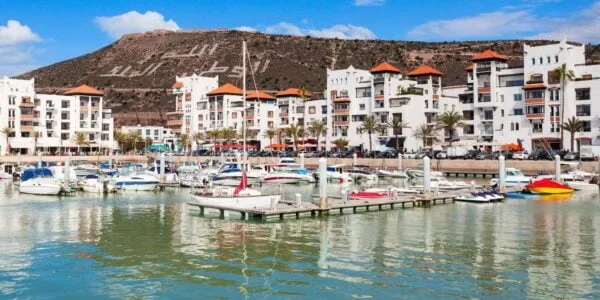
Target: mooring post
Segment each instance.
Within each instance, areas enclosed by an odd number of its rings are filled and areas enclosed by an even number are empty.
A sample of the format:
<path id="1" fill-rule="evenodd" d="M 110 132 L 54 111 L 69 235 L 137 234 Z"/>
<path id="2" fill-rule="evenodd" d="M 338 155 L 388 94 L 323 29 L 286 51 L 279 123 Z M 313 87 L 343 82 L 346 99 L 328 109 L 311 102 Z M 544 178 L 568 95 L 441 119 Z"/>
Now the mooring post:
<path id="1" fill-rule="evenodd" d="M 505 193 L 506 191 L 505 177 L 506 175 L 505 157 L 501 154 L 498 159 L 498 165 L 499 171 L 498 169 L 499 185 L 499 189 L 500 193 Z"/>
<path id="2" fill-rule="evenodd" d="M 296 193 L 295 195 L 296 207 L 299 208 L 301 207 L 301 197 L 302 197 L 300 193 Z"/>
<path id="3" fill-rule="evenodd" d="M 64 176 L 64 187 L 68 187 L 70 184 L 70 169 L 71 157 L 71 153 L 69 153 L 65 161 Z"/>
<path id="4" fill-rule="evenodd" d="M 341 199 L 344 204 L 347 204 L 348 202 L 348 190 L 344 188 L 342 188 L 340 192 L 341 194 Z"/>
<path id="5" fill-rule="evenodd" d="M 555 181 L 560 182 L 561 182 L 561 159 L 559 155 L 555 155 L 554 160 L 555 158 Z"/>
<path id="6" fill-rule="evenodd" d="M 398 153 L 398 165 L 397 167 L 400 172 L 403 168 L 403 162 L 402 153 Z"/>
<path id="7" fill-rule="evenodd" d="M 301 153 L 300 154 L 300 168 L 304 169 L 305 167 L 305 153 L 303 152 Z"/>
<path id="8" fill-rule="evenodd" d="M 328 206 L 327 199 L 327 160 L 324 158 L 320 158 L 319 161 L 319 186 L 320 204 L 320 208 L 325 210 Z"/>
<path id="9" fill-rule="evenodd" d="M 357 161 L 357 154 L 355 153 L 353 153 L 353 166 L 356 166 L 358 164 Z"/>
<path id="10" fill-rule="evenodd" d="M 21 152 L 18 152 L 17 156 L 18 158 L 18 166 L 21 166 L 22 163 Z"/>
<path id="11" fill-rule="evenodd" d="M 165 182 L 165 154 L 163 151 L 160 156 L 160 182 L 163 183 Z"/>
<path id="12" fill-rule="evenodd" d="M 430 161 L 429 157 L 425 156 L 423 159 L 423 192 L 426 199 L 429 199 L 430 195 Z"/>

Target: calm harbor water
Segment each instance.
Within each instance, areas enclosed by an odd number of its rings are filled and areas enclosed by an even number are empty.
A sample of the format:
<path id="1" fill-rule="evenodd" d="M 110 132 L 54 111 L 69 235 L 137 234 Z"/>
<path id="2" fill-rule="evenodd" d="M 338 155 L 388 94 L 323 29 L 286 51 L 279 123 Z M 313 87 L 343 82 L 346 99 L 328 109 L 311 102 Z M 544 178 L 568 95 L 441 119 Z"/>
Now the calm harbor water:
<path id="1" fill-rule="evenodd" d="M 517 298 L 581 297 L 600 298 L 600 202 L 597 196 L 579 195 L 569 200 L 508 200 L 503 203 L 482 205 L 459 203 L 420 208 L 264 223 L 198 216 L 198 211 L 184 204 L 189 200 L 187 190 L 109 195 L 79 194 L 75 197 L 61 198 L 20 195 L 9 182 L 0 182 L 0 297 L 5 298 L 151 298 L 155 297 L 182 298 L 274 298 L 300 296 L 315 298 L 431 298 L 488 297 Z M 311 185 L 285 189 L 289 195 L 300 191 L 307 200 L 313 192 Z"/>

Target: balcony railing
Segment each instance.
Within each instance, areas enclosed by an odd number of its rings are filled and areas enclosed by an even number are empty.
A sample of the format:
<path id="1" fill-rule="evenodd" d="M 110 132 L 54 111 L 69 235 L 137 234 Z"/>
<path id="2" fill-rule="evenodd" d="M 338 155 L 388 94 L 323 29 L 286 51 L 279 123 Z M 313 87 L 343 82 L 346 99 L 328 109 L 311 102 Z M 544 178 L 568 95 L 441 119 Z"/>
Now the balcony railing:
<path id="1" fill-rule="evenodd" d="M 544 119 L 544 113 L 527 113 L 526 116 L 527 119 Z"/>
<path id="2" fill-rule="evenodd" d="M 525 104 L 528 105 L 544 105 L 545 103 L 545 98 L 527 98 L 529 99 L 525 99 Z"/>
<path id="3" fill-rule="evenodd" d="M 576 111 L 576 116 L 591 116 L 591 111 L 578 111 L 577 113 Z"/>
<path id="4" fill-rule="evenodd" d="M 401 88 L 399 92 L 400 95 L 423 95 L 424 93 L 422 88 L 410 87 L 408 88 Z"/>
<path id="5" fill-rule="evenodd" d="M 350 112 L 349 111 L 348 109 L 338 109 L 334 110 L 333 114 L 336 115 L 346 115 Z"/>
<path id="6" fill-rule="evenodd" d="M 334 103 L 349 102 L 351 101 L 349 97 L 343 97 L 339 96 L 341 97 L 336 97 L 333 101 Z"/>
<path id="7" fill-rule="evenodd" d="M 384 100 L 385 96 L 384 98 L 384 95 L 374 95 L 374 100 L 380 101 Z"/>
<path id="8" fill-rule="evenodd" d="M 334 121 L 334 126 L 349 126 L 349 122 L 347 121 L 336 121 L 335 123 Z"/>

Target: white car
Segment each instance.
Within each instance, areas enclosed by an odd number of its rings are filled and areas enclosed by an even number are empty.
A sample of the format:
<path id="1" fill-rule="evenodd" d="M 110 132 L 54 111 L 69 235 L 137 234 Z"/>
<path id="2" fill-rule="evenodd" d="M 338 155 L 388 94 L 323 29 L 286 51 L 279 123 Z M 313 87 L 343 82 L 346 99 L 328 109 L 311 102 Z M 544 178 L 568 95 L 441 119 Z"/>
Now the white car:
<path id="1" fill-rule="evenodd" d="M 438 153 L 437 152 L 436 158 L 439 159 L 445 159 L 449 156 L 447 156 L 447 152 L 446 151 L 442 151 Z"/>
<path id="2" fill-rule="evenodd" d="M 415 153 L 404 153 L 402 156 L 403 159 L 415 159 L 417 154 Z"/>
<path id="3" fill-rule="evenodd" d="M 519 151 L 514 153 L 512 158 L 516 160 L 527 160 L 528 158 L 528 154 L 524 151 Z"/>

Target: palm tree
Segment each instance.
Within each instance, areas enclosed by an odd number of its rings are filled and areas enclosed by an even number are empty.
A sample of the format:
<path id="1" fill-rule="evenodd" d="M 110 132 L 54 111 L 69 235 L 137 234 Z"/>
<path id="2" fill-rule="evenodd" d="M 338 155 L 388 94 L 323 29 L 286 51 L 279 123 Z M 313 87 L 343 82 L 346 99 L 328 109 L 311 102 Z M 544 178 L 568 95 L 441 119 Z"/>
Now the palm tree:
<path id="1" fill-rule="evenodd" d="M 321 136 L 325 136 L 327 132 L 327 124 L 325 120 L 319 119 L 315 119 L 313 120 L 312 120 L 309 126 L 308 130 L 311 136 L 315 138 L 317 146 L 317 151 L 319 147 L 319 141 Z"/>
<path id="2" fill-rule="evenodd" d="M 584 126 L 583 122 L 575 117 L 573 117 L 569 119 L 564 123 L 561 126 L 561 131 L 565 131 L 565 130 L 569 132 L 571 137 L 570 140 L 570 150 L 574 152 L 574 149 L 575 133 L 582 130 Z"/>
<path id="3" fill-rule="evenodd" d="M 124 146 L 125 148 L 125 143 L 127 142 L 127 138 L 128 138 L 126 134 L 120 130 L 116 129 L 114 132 L 114 138 L 117 142 L 118 146 L 121 150 L 121 154 L 125 152 Z"/>
<path id="4" fill-rule="evenodd" d="M 182 145 L 184 154 L 188 152 L 188 147 L 190 143 L 190 138 L 189 134 L 185 133 L 184 133 L 180 135 L 179 140 Z"/>
<path id="5" fill-rule="evenodd" d="M 213 144 L 216 144 L 217 140 L 221 138 L 221 130 L 217 129 L 215 129 L 213 130 L 207 131 L 206 136 L 207 134 L 207 138 L 211 139 L 213 142 Z"/>
<path id="6" fill-rule="evenodd" d="M 35 131 L 33 136 L 34 140 L 34 154 L 37 150 L 37 146 L 39 138 L 42 137 L 42 133 L 39 131 Z"/>
<path id="7" fill-rule="evenodd" d="M 295 123 L 292 124 L 290 124 L 290 126 L 284 129 L 285 131 L 285 135 L 289 137 L 293 140 L 294 148 L 295 151 L 298 151 L 298 139 L 304 136 L 304 131 L 303 127 L 298 125 Z"/>
<path id="8" fill-rule="evenodd" d="M 230 128 L 226 128 L 221 131 L 220 136 L 225 142 L 225 143 L 229 143 L 232 140 L 236 139 L 238 136 L 237 132 L 234 129 Z"/>
<path id="9" fill-rule="evenodd" d="M 73 138 L 73 142 L 77 145 L 77 153 L 80 154 L 80 147 L 83 146 L 87 146 L 90 144 L 85 133 L 81 132 L 76 132 Z"/>
<path id="10" fill-rule="evenodd" d="M 311 94 L 309 90 L 307 85 L 303 84 L 299 89 L 300 95 L 300 97 L 304 103 L 307 99 L 309 99 L 311 95 Z"/>
<path id="11" fill-rule="evenodd" d="M 366 133 L 364 132 L 368 133 L 369 137 L 369 149 L 371 153 L 372 151 L 372 134 L 377 131 L 381 129 L 382 126 L 376 120 L 374 116 L 367 116 L 361 125 L 358 129 L 361 134 Z"/>
<path id="12" fill-rule="evenodd" d="M 343 138 L 339 138 L 335 140 L 334 139 L 333 143 L 339 151 L 345 150 L 349 143 L 349 141 Z"/>
<path id="13" fill-rule="evenodd" d="M 401 152 L 399 148 L 399 141 L 398 136 L 402 134 L 402 129 L 406 128 L 410 128 L 410 127 L 407 122 L 403 122 L 400 118 L 393 118 L 390 120 L 388 120 L 385 124 L 386 127 L 391 128 L 396 139 L 396 151 Z"/>
<path id="14" fill-rule="evenodd" d="M 150 137 L 146 137 L 144 141 L 145 146 L 146 150 L 147 151 L 148 151 L 148 147 L 154 144 L 152 143 L 154 142 L 152 138 Z"/>
<path id="15" fill-rule="evenodd" d="M 268 138 L 271 146 L 273 143 L 273 138 L 277 135 L 277 131 L 274 129 L 269 129 L 264 132 L 263 137 Z"/>
<path id="16" fill-rule="evenodd" d="M 423 147 L 427 147 L 430 146 L 430 143 L 437 142 L 439 141 L 438 132 L 438 128 L 434 126 L 429 125 L 426 123 L 424 123 L 420 125 L 413 131 L 413 136 L 422 140 Z"/>
<path id="17" fill-rule="evenodd" d="M 139 132 L 136 130 L 131 130 L 127 135 L 127 140 L 132 146 L 134 150 L 134 153 L 138 152 L 137 151 L 137 143 L 141 140 L 141 136 Z"/>
<path id="18" fill-rule="evenodd" d="M 449 145 L 451 145 L 454 137 L 454 133 L 457 128 L 462 128 L 465 124 L 463 116 L 459 113 L 453 110 L 451 111 L 447 111 L 439 115 L 438 116 L 438 129 L 442 129 L 450 135 Z"/>
<path id="19" fill-rule="evenodd" d="M 574 80 L 575 76 L 572 70 L 568 70 L 566 64 L 563 63 L 561 66 L 557 67 L 554 71 L 555 76 L 560 80 L 562 96 L 561 99 L 561 109 L 560 124 L 564 124 L 565 96 L 566 81 Z M 561 144 L 562 146 L 564 135 L 563 130 L 561 130 Z"/>
<path id="20" fill-rule="evenodd" d="M 9 140 L 11 136 L 14 132 L 14 131 L 12 128 L 6 127 L 2 129 L 2 133 L 5 135 L 6 141 L 6 155 L 9 155 L 10 153 L 10 149 Z"/>

